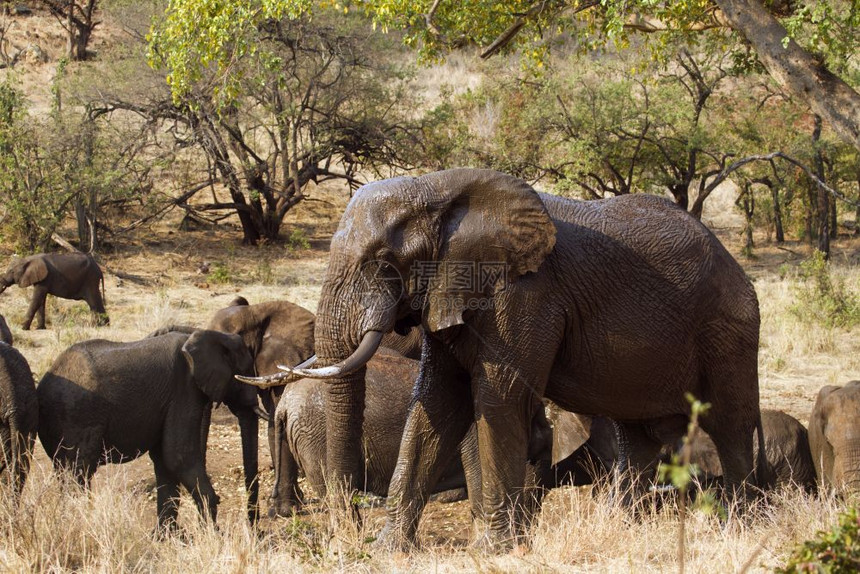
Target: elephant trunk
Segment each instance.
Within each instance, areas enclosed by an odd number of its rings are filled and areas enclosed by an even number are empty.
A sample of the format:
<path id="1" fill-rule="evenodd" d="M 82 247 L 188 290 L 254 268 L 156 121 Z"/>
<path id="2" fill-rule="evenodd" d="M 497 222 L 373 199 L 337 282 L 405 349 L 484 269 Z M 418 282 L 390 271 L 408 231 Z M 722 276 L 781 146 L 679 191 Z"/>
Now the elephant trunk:
<path id="1" fill-rule="evenodd" d="M 328 487 L 340 486 L 356 487 L 363 473 L 362 432 L 365 403 L 365 366 L 352 372 L 326 381 L 326 479 Z M 324 287 L 316 323 L 315 340 L 315 349 L 318 359 L 317 364 L 326 367 L 340 363 L 352 355 L 356 348 L 349 343 L 351 339 L 347 324 L 346 305 L 342 297 L 328 293 Z"/>
<path id="2" fill-rule="evenodd" d="M 844 494 L 856 495 L 860 495 L 860 439 L 855 439 L 840 449 L 836 449 L 838 459 L 836 467 L 837 476 L 834 477 L 837 488 L 841 490 Z"/>

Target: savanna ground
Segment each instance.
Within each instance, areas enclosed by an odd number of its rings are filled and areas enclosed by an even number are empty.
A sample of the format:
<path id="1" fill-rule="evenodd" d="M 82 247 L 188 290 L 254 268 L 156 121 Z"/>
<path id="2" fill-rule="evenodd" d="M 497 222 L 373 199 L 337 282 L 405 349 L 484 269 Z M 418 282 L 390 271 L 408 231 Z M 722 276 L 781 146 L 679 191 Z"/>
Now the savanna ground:
<path id="1" fill-rule="evenodd" d="M 502 554 L 485 554 L 469 547 L 470 528 L 467 503 L 429 504 L 421 525 L 422 550 L 407 554 L 385 552 L 371 544 L 385 519 L 382 509 L 364 510 L 360 528 L 312 503 L 312 512 L 290 519 L 264 520 L 257 532 L 245 520 L 238 426 L 228 413 L 218 410 L 210 432 L 208 469 L 221 500 L 218 529 L 199 522 L 190 499 L 184 494 L 179 519 L 186 535 L 161 541 L 152 536 L 155 522 L 154 474 L 148 456 L 128 464 L 101 468 L 89 493 L 63 486 L 53 475 L 46 455 L 37 441 L 34 469 L 17 508 L 6 493 L 0 496 L 0 568 L 5 571 L 178 571 L 227 572 L 252 571 L 429 571 L 536 572 L 677 571 L 679 517 L 672 504 L 635 518 L 612 502 L 603 488 L 564 488 L 551 492 L 529 534 L 529 545 Z M 29 361 L 37 381 L 60 352 L 77 341 L 93 338 L 134 340 L 167 323 L 200 325 L 239 293 L 254 303 L 283 297 L 314 311 L 326 263 L 328 241 L 347 199 L 343 189 L 312 192 L 317 201 L 304 203 L 286 218 L 287 233 L 299 229 L 290 246 L 241 247 L 239 228 L 227 224 L 195 231 L 178 231 L 179 209 L 161 222 L 116 241 L 98 256 L 105 270 L 110 327 L 92 328 L 85 304 L 49 298 L 48 330 L 24 332 L 20 328 L 30 292 L 11 287 L 0 298 L 0 311 L 11 325 L 17 346 Z M 762 327 L 759 357 L 762 407 L 780 408 L 807 423 L 817 390 L 825 384 L 842 384 L 860 377 L 860 339 L 857 329 L 832 328 L 799 320 L 791 310 L 798 303 L 799 265 L 811 252 L 806 243 L 791 242 L 778 247 L 759 235 L 753 259 L 741 257 L 740 217 L 735 214 L 730 193 L 709 198 L 705 219 L 753 278 L 761 305 Z M 812 497 L 788 488 L 740 517 L 730 509 L 726 519 L 696 511 L 687 517 L 684 565 L 691 573 L 770 569 L 783 563 L 795 544 L 834 522 L 844 503 L 829 496 Z M 860 290 L 860 239 L 844 235 L 834 243 L 832 274 L 854 290 Z M 35 109 L 47 109 L 53 66 L 34 61 L 21 81 Z M 59 52 L 64 42 L 55 22 L 38 13 L 39 24 L 16 29 L 20 47 L 31 41 Z M 263 425 L 259 425 L 264 512 L 273 477 Z M 3 266 L 13 250 L 0 244 Z"/>

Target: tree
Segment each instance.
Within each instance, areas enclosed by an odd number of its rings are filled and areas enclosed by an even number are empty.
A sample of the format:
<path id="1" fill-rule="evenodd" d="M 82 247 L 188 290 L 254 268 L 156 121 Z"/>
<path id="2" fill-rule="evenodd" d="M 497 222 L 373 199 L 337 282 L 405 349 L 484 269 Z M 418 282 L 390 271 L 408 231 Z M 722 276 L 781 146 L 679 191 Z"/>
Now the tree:
<path id="1" fill-rule="evenodd" d="M 585 49 L 612 39 L 624 46 L 633 31 L 665 36 L 682 35 L 694 41 L 692 34 L 708 32 L 723 34 L 729 28 L 739 33 L 749 43 L 768 72 L 792 97 L 809 105 L 815 113 L 821 115 L 846 142 L 860 149 L 860 94 L 848 84 L 850 60 L 860 42 L 860 12 L 851 0 L 831 0 L 820 2 L 772 2 L 767 9 L 760 0 L 692 0 L 659 3 L 643 0 L 622 2 L 587 0 L 530 1 L 526 0 L 465 0 L 460 2 L 388 0 L 360 0 L 359 4 L 372 14 L 382 28 L 408 28 L 407 43 L 420 47 L 425 56 L 434 57 L 446 48 L 470 42 L 487 47 L 482 55 L 486 57 L 513 43 L 540 53 L 548 44 L 541 44 L 544 31 L 563 29 L 577 36 Z M 282 4 L 296 6 L 297 1 L 281 0 Z"/>
<path id="2" fill-rule="evenodd" d="M 406 119 L 413 114 L 412 102 L 402 95 L 404 72 L 383 56 L 388 40 L 370 31 L 358 18 L 317 14 L 313 20 L 307 17 L 261 20 L 254 25 L 234 30 L 237 35 L 224 55 L 230 61 L 229 72 L 200 70 L 174 86 L 172 106 L 163 104 L 158 108 L 165 118 L 182 122 L 193 139 L 205 151 L 218 178 L 226 184 L 232 202 L 211 204 L 207 209 L 234 209 L 241 220 L 245 244 L 277 240 L 283 220 L 288 211 L 306 197 L 304 190 L 310 184 L 338 178 L 357 186 L 362 169 L 374 172 L 402 164 L 401 156 L 419 128 Z M 193 54 L 198 29 L 177 24 L 177 14 L 169 12 L 165 21 L 150 34 L 152 63 L 165 65 L 173 80 L 178 66 L 185 69 L 189 52 Z M 196 3 L 185 2 L 183 10 Z"/>
<path id="3" fill-rule="evenodd" d="M 66 31 L 68 36 L 68 59 L 80 61 L 87 59 L 87 48 L 93 32 L 100 22 L 95 19 L 95 14 L 97 7 L 97 0 L 39 0 L 43 5 L 55 16 Z"/>

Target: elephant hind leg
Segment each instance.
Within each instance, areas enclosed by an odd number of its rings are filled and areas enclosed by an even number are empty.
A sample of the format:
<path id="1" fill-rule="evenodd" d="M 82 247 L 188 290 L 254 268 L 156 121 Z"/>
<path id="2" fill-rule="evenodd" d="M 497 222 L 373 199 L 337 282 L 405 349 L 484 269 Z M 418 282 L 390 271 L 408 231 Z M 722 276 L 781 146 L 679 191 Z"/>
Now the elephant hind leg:
<path id="1" fill-rule="evenodd" d="M 716 333 L 708 332 L 709 344 L 699 347 L 705 350 L 702 381 L 702 396 L 698 398 L 711 404 L 710 408 L 700 419 L 701 427 L 714 441 L 723 470 L 725 485 L 732 492 L 746 497 L 746 486 L 754 481 L 753 437 L 760 420 L 757 350 L 758 346 L 757 325 L 754 333 L 745 325 L 737 325 L 732 330 L 725 326 Z"/>
<path id="2" fill-rule="evenodd" d="M 98 289 L 98 284 L 96 287 L 87 291 L 84 295 L 84 299 L 95 317 L 97 325 L 102 326 L 109 325 L 110 323 L 101 294 Z"/>
<path id="3" fill-rule="evenodd" d="M 747 497 L 746 487 L 750 480 L 754 480 L 753 471 L 754 467 L 753 458 L 753 437 L 757 422 L 753 416 L 744 416 L 744 412 L 722 412 L 712 407 L 711 411 L 701 418 L 701 427 L 711 438 L 715 444 L 723 471 L 725 486 L 735 494 L 740 494 L 743 498 Z"/>

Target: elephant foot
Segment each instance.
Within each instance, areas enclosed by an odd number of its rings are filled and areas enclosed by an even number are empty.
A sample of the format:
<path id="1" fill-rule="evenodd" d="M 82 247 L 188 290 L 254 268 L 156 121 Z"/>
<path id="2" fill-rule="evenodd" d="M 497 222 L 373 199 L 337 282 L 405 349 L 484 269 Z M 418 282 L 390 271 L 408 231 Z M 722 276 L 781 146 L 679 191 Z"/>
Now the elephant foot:
<path id="1" fill-rule="evenodd" d="M 418 548 L 418 545 L 414 538 L 405 535 L 400 527 L 393 525 L 391 520 L 389 519 L 373 544 L 374 548 L 385 551 L 392 552 L 409 552 Z"/>
<path id="2" fill-rule="evenodd" d="M 506 552 L 527 547 L 526 536 L 516 533 L 514 525 L 507 521 L 501 524 L 494 524 L 481 519 L 473 519 L 473 531 L 471 547 L 477 551 L 492 554 Z"/>
<path id="3" fill-rule="evenodd" d="M 283 518 L 288 518 L 293 516 L 307 513 L 305 506 L 301 501 L 289 501 L 285 502 L 281 501 L 273 501 L 268 511 L 268 518 L 272 519 L 280 517 Z"/>

